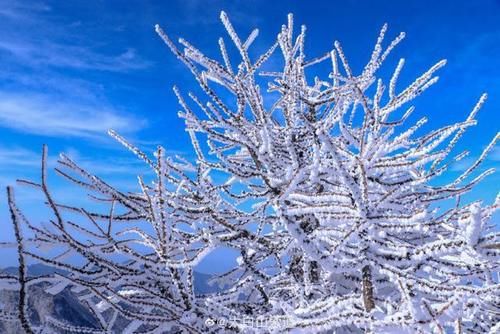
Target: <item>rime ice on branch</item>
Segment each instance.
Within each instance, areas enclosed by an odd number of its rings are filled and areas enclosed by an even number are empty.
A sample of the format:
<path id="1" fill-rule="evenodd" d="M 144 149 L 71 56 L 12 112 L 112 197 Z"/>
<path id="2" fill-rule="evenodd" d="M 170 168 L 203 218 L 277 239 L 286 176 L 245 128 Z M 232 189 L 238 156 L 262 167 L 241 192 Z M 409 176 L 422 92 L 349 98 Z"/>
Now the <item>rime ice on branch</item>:
<path id="1" fill-rule="evenodd" d="M 295 33 L 291 14 L 272 45 L 262 56 L 252 57 L 248 51 L 258 34 L 258 29 L 242 40 L 224 12 L 220 18 L 240 59 L 232 59 L 224 38 L 219 39 L 221 61 L 210 58 L 181 38 L 182 51 L 158 25 L 156 31 L 175 55 L 187 66 L 204 92 L 203 98 L 174 87 L 197 159 L 193 164 L 180 158 L 166 158 L 162 147 L 152 159 L 114 132 L 109 133 L 144 161 L 155 172 L 156 180 L 150 184 L 138 177 L 140 192 L 131 194 L 118 191 L 62 154 L 57 172 L 110 204 L 109 214 L 59 204 L 50 194 L 47 184 L 44 152 L 41 184 L 28 182 L 42 190 L 55 218 L 41 228 L 25 219 L 8 192 L 15 231 L 28 230 L 30 238 L 16 232 L 21 261 L 27 257 L 67 271 L 68 275 L 33 278 L 20 275 L 20 295 L 36 282 L 50 282 L 49 291 L 56 293 L 68 285 L 100 320 L 95 329 L 76 328 L 47 318 L 44 327 L 74 332 L 111 333 L 119 317 L 129 321 L 124 333 L 162 333 L 170 330 L 186 333 L 274 332 L 397 333 L 496 333 L 500 317 L 499 272 L 500 237 L 489 220 L 500 204 L 500 197 L 490 206 L 479 202 L 463 205 L 459 199 L 494 170 L 474 174 L 498 139 L 498 134 L 475 163 L 452 182 L 434 185 L 453 162 L 463 158 L 468 152 L 455 155 L 453 148 L 467 128 L 476 124 L 475 116 L 487 97 L 483 95 L 468 117 L 462 122 L 421 134 L 426 117 L 413 124 L 411 101 L 439 80 L 434 73 L 446 63 L 441 60 L 404 89 L 397 89 L 397 80 L 405 61 L 400 60 L 387 86 L 375 73 L 405 34 L 384 46 L 385 25 L 382 29 L 367 64 L 359 75 L 352 70 L 339 43 L 319 58 L 307 59 L 304 48 L 306 27 Z M 218 292 L 198 296 L 193 290 L 193 269 L 205 256 L 221 246 L 239 251 L 238 266 L 214 280 L 230 287 Z M 332 70 L 323 77 L 307 78 L 308 66 L 330 61 Z M 271 57 L 281 57 L 283 66 L 274 72 L 262 72 L 261 67 Z M 89 228 L 64 218 L 68 211 L 89 221 Z M 25 302 L 18 311 L 25 328 L 33 327 L 25 317 Z M 46 247 L 65 251 L 52 258 L 41 250 Z M 66 259 L 77 256 L 85 261 L 78 267 Z M 455 199 L 456 205 L 439 209 L 442 202 Z M 267 93 L 259 84 L 268 80 Z M 222 320 L 214 324 L 206 319 Z"/>

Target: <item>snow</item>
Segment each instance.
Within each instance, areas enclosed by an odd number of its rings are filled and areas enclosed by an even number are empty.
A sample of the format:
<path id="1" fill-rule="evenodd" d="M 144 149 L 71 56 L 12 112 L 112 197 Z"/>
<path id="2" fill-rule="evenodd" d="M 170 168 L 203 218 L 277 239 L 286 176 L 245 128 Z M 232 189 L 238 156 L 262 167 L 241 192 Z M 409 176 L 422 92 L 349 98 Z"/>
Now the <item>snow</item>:
<path id="1" fill-rule="evenodd" d="M 428 132 L 422 129 L 428 118 L 410 124 L 411 102 L 439 80 L 435 73 L 447 63 L 440 61 L 406 87 L 398 90 L 398 82 L 405 60 L 400 60 L 387 86 L 376 73 L 390 53 L 404 38 L 403 32 L 384 48 L 385 24 L 366 65 L 359 75 L 352 69 L 339 41 L 319 57 L 308 59 L 305 52 L 306 27 L 294 33 L 291 14 L 271 47 L 256 60 L 249 51 L 258 34 L 257 28 L 242 40 L 225 13 L 221 13 L 222 22 L 241 59 L 238 64 L 230 57 L 223 37 L 219 41 L 222 62 L 210 58 L 181 38 L 182 51 L 157 24 L 156 31 L 178 59 L 186 65 L 204 92 L 204 100 L 174 87 L 197 161 L 165 156 L 167 151 L 160 146 L 152 158 L 111 130 L 110 134 L 153 170 L 154 179 L 147 182 L 140 176 L 138 193 L 121 192 L 62 154 L 59 167 L 62 176 L 96 194 L 111 207 L 108 213 L 86 211 L 52 201 L 43 181 L 42 185 L 56 217 L 39 230 L 17 211 L 12 197 L 9 201 L 15 222 L 34 235 L 29 240 L 18 237 L 24 255 L 69 272 L 67 279 L 37 278 L 52 283 L 46 291 L 56 294 L 69 285 L 99 312 L 102 327 L 111 329 L 119 314 L 130 321 L 124 333 L 134 333 L 146 327 L 154 334 L 173 327 L 183 332 L 235 332 L 228 324 L 248 333 L 345 333 L 354 332 L 395 333 L 434 332 L 455 326 L 469 333 L 477 322 L 487 330 L 498 328 L 493 310 L 498 304 L 498 267 L 500 235 L 489 227 L 489 220 L 500 205 L 462 204 L 458 200 L 491 172 L 487 170 L 472 180 L 468 179 L 494 147 L 498 134 L 477 161 L 456 179 L 438 187 L 434 181 L 447 170 L 453 147 L 466 129 L 476 123 L 475 116 L 486 98 L 484 94 L 466 120 Z M 239 252 L 234 269 L 213 279 L 225 288 L 199 296 L 194 291 L 193 272 L 197 264 L 221 246 Z M 52 257 L 41 250 L 46 246 L 67 249 L 85 263 L 80 267 L 72 266 L 66 257 Z M 308 66 L 331 61 L 332 71 L 311 79 Z M 63 218 L 62 211 L 80 214 L 90 228 L 81 229 Z M 284 67 L 261 73 L 262 64 L 279 56 Z M 449 199 L 459 203 L 445 212 L 434 209 Z M 279 96 L 270 108 L 265 102 L 269 92 Z M 257 325 L 264 321 L 274 321 L 271 329 Z M 18 288 L 11 279 L 0 286 Z M 216 87 L 223 87 L 228 95 L 220 96 Z M 261 89 L 263 80 L 268 80 L 268 92 Z M 32 284 L 28 279 L 19 286 Z M 206 319 L 215 320 L 208 327 Z"/>

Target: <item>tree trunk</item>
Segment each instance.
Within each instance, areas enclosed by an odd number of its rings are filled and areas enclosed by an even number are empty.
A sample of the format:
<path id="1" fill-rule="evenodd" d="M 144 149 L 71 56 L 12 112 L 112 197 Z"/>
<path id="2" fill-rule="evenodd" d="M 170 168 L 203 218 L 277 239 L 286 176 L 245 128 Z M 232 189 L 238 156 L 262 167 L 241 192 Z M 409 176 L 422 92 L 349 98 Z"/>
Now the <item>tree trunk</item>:
<path id="1" fill-rule="evenodd" d="M 364 305 L 366 311 L 369 312 L 375 307 L 373 292 L 373 288 L 371 271 L 370 267 L 367 265 L 362 268 L 362 289 Z"/>

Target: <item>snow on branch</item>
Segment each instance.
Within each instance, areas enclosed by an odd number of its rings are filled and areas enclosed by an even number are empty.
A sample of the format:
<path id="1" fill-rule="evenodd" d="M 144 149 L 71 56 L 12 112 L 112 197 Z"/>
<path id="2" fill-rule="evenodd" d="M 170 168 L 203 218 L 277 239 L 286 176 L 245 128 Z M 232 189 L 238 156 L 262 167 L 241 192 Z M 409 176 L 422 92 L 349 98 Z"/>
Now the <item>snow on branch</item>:
<path id="1" fill-rule="evenodd" d="M 39 330 L 26 318 L 29 286 L 44 281 L 50 294 L 70 287 L 97 318 L 96 328 L 85 329 L 50 318 L 45 322 L 56 331 L 78 333 L 110 333 L 117 329 L 118 318 L 126 322 L 123 333 L 217 333 L 247 332 L 258 333 L 351 333 L 356 332 L 393 333 L 493 333 L 498 328 L 500 235 L 489 222 L 500 202 L 463 204 L 459 199 L 494 170 L 487 170 L 470 179 L 497 142 L 498 134 L 476 162 L 455 180 L 436 187 L 451 163 L 466 156 L 452 151 L 467 128 L 476 124 L 475 117 L 486 98 L 484 94 L 465 121 L 432 131 L 422 129 L 427 119 L 413 121 L 411 102 L 439 80 L 436 73 L 447 61 L 438 62 L 403 89 L 397 83 L 405 61 L 400 60 L 387 86 L 376 73 L 404 36 L 403 32 L 384 48 L 387 25 L 383 26 L 367 65 L 359 73 L 350 64 L 340 42 L 316 57 L 305 57 L 306 27 L 294 32 L 292 14 L 266 52 L 255 58 L 249 51 L 259 34 L 257 28 L 247 36 L 240 36 L 224 11 L 220 17 L 232 44 L 228 46 L 222 36 L 218 41 L 222 59 L 212 59 L 182 38 L 177 44 L 158 25 L 154 28 L 169 49 L 187 66 L 204 93 L 200 98 L 182 87 L 174 88 L 197 161 L 167 156 L 161 146 L 152 158 L 112 130 L 108 133 L 152 169 L 153 181 L 139 176 L 137 193 L 123 193 L 63 154 L 59 159 L 58 174 L 111 206 L 108 212 L 62 204 L 50 193 L 46 168 L 47 150 L 44 146 L 41 183 L 24 181 L 43 192 L 54 217 L 43 225 L 32 223 L 18 210 L 9 187 L 8 194 L 20 265 L 17 284 L 9 275 L 6 285 L 19 290 L 20 304 L 17 315 L 27 333 Z M 195 290 L 195 268 L 203 259 L 222 246 L 240 253 L 235 268 L 212 279 L 224 288 L 203 295 Z M 27 277 L 25 257 L 62 270 L 66 273 L 43 277 Z M 331 64 L 331 71 L 313 79 L 308 75 L 310 66 L 325 62 Z M 261 70 L 265 62 L 279 57 L 283 66 L 269 71 Z M 56 256 L 42 250 L 47 247 L 64 251 Z M 230 58 L 230 47 L 238 51 L 238 57 Z M 456 206 L 446 206 L 447 200 L 455 200 Z"/>

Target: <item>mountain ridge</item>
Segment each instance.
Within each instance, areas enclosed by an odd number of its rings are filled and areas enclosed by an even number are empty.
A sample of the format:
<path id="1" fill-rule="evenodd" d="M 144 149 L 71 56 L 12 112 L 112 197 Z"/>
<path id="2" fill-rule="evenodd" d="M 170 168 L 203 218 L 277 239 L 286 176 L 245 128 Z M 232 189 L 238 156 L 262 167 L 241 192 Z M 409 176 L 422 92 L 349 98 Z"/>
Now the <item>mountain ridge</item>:
<path id="1" fill-rule="evenodd" d="M 28 294 L 29 297 L 28 302 L 29 316 L 32 323 L 36 325 L 40 324 L 42 319 L 49 317 L 76 326 L 96 328 L 97 320 L 88 307 L 83 304 L 69 286 L 56 295 L 49 294 L 45 291 L 50 285 L 46 283 L 40 283 L 30 287 Z M 0 312 L 7 315 L 13 314 L 17 311 L 18 301 L 18 295 L 16 291 L 0 290 Z M 194 272 L 194 288 L 197 293 L 202 294 L 216 291 L 217 287 L 209 286 L 208 281 L 211 275 L 197 272 Z M 33 264 L 28 267 L 28 276 L 35 276 L 50 275 L 55 273 L 62 274 L 66 273 L 64 270 L 56 269 L 43 264 Z M 0 333 L 16 334 L 20 334 L 24 333 L 18 320 L 8 321 L 0 315 Z M 0 269 L 0 274 L 5 274 L 15 276 L 18 274 L 18 267 L 10 267 Z M 126 326 L 127 321 L 121 318 L 121 321 L 117 321 L 116 329 L 117 333 Z"/>

